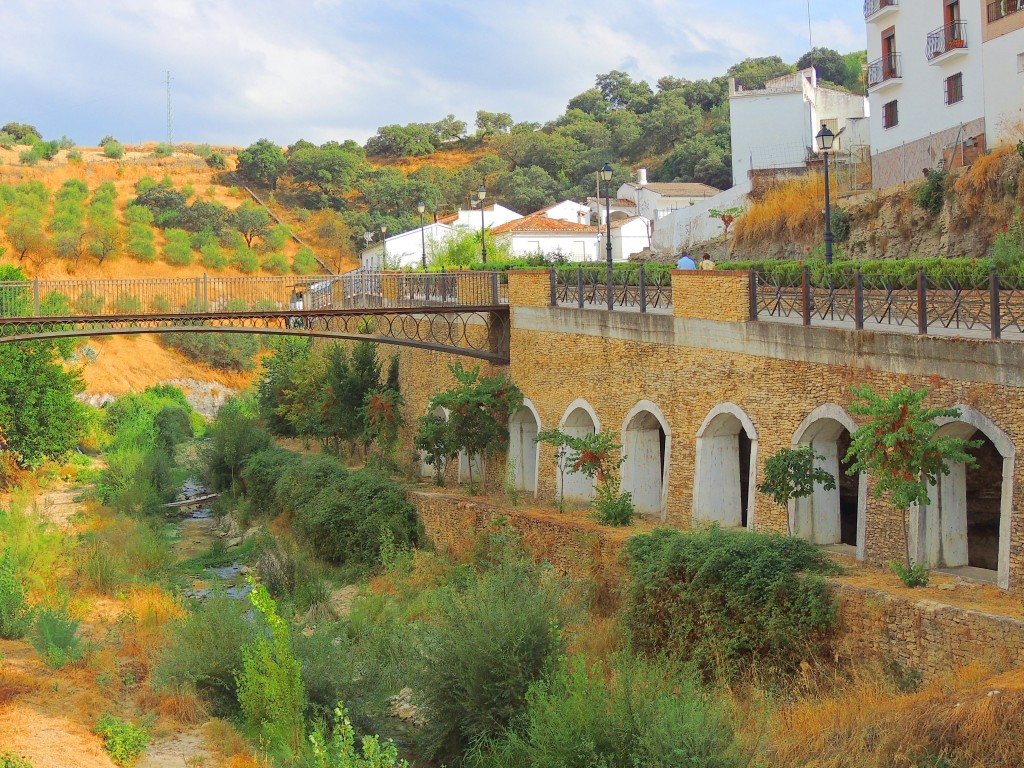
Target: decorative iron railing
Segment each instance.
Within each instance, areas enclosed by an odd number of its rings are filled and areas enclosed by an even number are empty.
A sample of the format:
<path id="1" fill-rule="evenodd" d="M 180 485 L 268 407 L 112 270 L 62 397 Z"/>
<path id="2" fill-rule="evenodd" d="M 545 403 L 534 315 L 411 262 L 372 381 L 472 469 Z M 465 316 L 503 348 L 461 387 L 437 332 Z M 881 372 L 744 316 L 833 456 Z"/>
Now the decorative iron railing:
<path id="1" fill-rule="evenodd" d="M 832 327 L 851 326 L 858 330 L 906 330 L 920 334 L 960 335 L 965 336 L 986 335 L 994 339 L 1002 338 L 1004 332 L 1024 333 L 1024 278 L 1013 275 L 999 275 L 993 270 L 988 275 L 930 276 L 922 271 L 912 281 L 896 276 L 863 274 L 859 271 L 841 271 L 814 276 L 804 267 L 798 279 L 756 271 L 751 272 L 751 319 L 800 321 L 804 326 L 821 325 Z"/>
<path id="2" fill-rule="evenodd" d="M 944 26 L 928 34 L 926 41 L 926 58 L 931 61 L 953 50 L 967 48 L 966 22 L 959 21 Z"/>
<path id="3" fill-rule="evenodd" d="M 488 306 L 507 303 L 507 289 L 503 301 L 500 283 L 502 276 L 495 272 L 468 272 L 415 274 L 358 272 L 340 276 L 290 277 L 210 277 L 98 280 L 45 280 L 0 282 L 0 317 L 48 317 L 192 314 L 371 308 L 383 307 L 466 306 Z"/>
<path id="4" fill-rule="evenodd" d="M 864 5 L 864 17 L 867 19 L 884 9 L 890 7 L 898 7 L 898 0 L 865 0 Z"/>
<path id="5" fill-rule="evenodd" d="M 652 309 L 662 310 L 672 306 L 671 272 L 664 270 L 649 270 L 643 265 L 612 268 L 610 285 L 606 265 L 580 265 L 573 267 L 562 267 L 551 270 L 551 306 L 567 305 L 582 308 L 590 306 L 611 310 L 618 308 L 645 313 Z"/>
<path id="6" fill-rule="evenodd" d="M 890 80 L 902 78 L 901 58 L 901 54 L 897 53 L 893 53 L 882 57 L 868 64 L 867 71 L 867 85 L 869 89 Z"/>

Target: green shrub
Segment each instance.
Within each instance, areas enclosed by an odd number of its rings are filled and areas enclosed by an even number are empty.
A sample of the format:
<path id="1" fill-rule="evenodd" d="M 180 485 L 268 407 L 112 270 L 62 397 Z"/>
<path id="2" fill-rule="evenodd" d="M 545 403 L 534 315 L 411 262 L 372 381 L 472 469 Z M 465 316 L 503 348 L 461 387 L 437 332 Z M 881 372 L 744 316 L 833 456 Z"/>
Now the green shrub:
<path id="1" fill-rule="evenodd" d="M 107 141 L 103 146 L 103 153 L 107 158 L 114 159 L 121 159 L 125 153 L 125 148 L 121 143 L 115 140 Z"/>
<path id="2" fill-rule="evenodd" d="M 88 288 L 80 294 L 76 299 L 73 306 L 76 313 L 84 315 L 97 315 L 103 312 L 105 301 L 105 296 L 95 293 Z"/>
<path id="3" fill-rule="evenodd" d="M 201 693 L 210 703 L 215 714 L 230 715 L 238 713 L 237 686 L 236 676 L 242 667 L 242 648 L 253 640 L 259 631 L 258 627 L 247 615 L 248 607 L 244 602 L 232 599 L 222 594 L 215 594 L 194 607 L 186 617 L 176 622 L 169 631 L 167 642 L 157 661 L 154 674 L 155 685 L 162 690 L 192 687 Z"/>
<path id="4" fill-rule="evenodd" d="M 924 181 L 915 194 L 915 202 L 933 216 L 938 214 L 942 208 L 946 190 L 947 172 L 943 170 L 930 169 L 927 173 Z"/>
<path id="5" fill-rule="evenodd" d="M 213 151 L 209 157 L 205 159 L 207 166 L 216 170 L 225 170 L 227 166 L 227 160 L 224 154 L 218 151 Z"/>
<path id="6" fill-rule="evenodd" d="M 43 608 L 36 614 L 32 639 L 32 645 L 46 664 L 53 669 L 59 669 L 70 663 L 76 663 L 85 655 L 85 648 L 77 633 L 79 621 L 67 615 L 66 604 L 51 608 Z"/>
<path id="7" fill-rule="evenodd" d="M 426 756 L 443 761 L 457 759 L 475 739 L 499 736 L 526 711 L 528 688 L 550 674 L 554 662 L 562 650 L 561 628 L 567 617 L 561 603 L 562 590 L 558 580 L 541 567 L 524 560 L 502 562 L 478 576 L 466 590 L 441 589 L 432 621 L 424 627 L 421 668 L 414 688 L 430 715 L 421 740 Z"/>
<path id="8" fill-rule="evenodd" d="M 537 683 L 529 690 L 527 711 L 520 728 L 508 732 L 501 738 L 476 744 L 465 762 L 472 768 L 518 768 L 522 766 L 560 768 L 614 768 L 698 766 L 702 768 L 738 768 L 749 765 L 749 758 L 740 752 L 726 710 L 691 681 L 672 674 L 665 666 L 618 654 L 609 666 L 598 662 L 589 666 L 583 657 L 574 658 L 568 666 L 562 664 L 548 681 Z"/>
<path id="9" fill-rule="evenodd" d="M 304 245 L 296 254 L 293 259 L 291 268 L 294 273 L 299 274 L 311 274 L 319 271 L 320 267 L 315 258 L 314 252 Z"/>
<path id="10" fill-rule="evenodd" d="M 275 275 L 283 275 L 289 273 L 289 266 L 287 258 L 282 254 L 278 253 L 274 253 L 265 258 L 262 265 L 263 270 Z"/>
<path id="11" fill-rule="evenodd" d="M 615 526 L 630 526 L 637 514 L 633 505 L 631 493 L 627 492 L 619 493 L 617 485 L 613 484 L 604 484 L 598 486 L 596 495 L 593 504 L 595 511 L 592 516 L 596 521 L 604 525 Z"/>
<path id="12" fill-rule="evenodd" d="M 117 297 L 113 304 L 114 311 L 119 314 L 130 314 L 140 312 L 142 308 L 142 303 L 136 296 L 129 294 L 122 294 Z"/>
<path id="13" fill-rule="evenodd" d="M 255 355 L 260 351 L 260 342 L 256 335 L 236 333 L 186 333 L 161 334 L 161 339 L 167 346 L 183 353 L 186 357 L 206 364 L 211 367 L 224 370 L 247 371 L 255 367 Z"/>
<path id="14" fill-rule="evenodd" d="M 664 653 L 694 665 L 701 673 L 732 675 L 755 666 L 787 672 L 828 649 L 836 609 L 820 575 L 836 569 L 821 550 L 806 540 L 781 535 L 723 530 L 714 526 L 687 532 L 664 528 L 632 538 L 626 543 L 631 578 L 626 595 L 625 618 L 635 649 L 653 655 Z"/>
<path id="15" fill-rule="evenodd" d="M 12 752 L 4 750 L 0 750 L 0 768 L 33 768 L 32 764 L 26 759 Z"/>
<path id="16" fill-rule="evenodd" d="M 153 312 L 166 313 L 173 311 L 173 304 L 169 298 L 159 294 L 154 296 L 150 304 L 150 307 Z"/>
<path id="17" fill-rule="evenodd" d="M 11 150 L 15 145 L 16 141 L 14 136 L 6 132 L 0 132 L 0 148 Z"/>
<path id="18" fill-rule="evenodd" d="M 261 510 L 272 516 L 276 516 L 283 510 L 277 503 L 275 496 L 275 486 L 289 468 L 303 460 L 300 454 L 280 448 L 274 447 L 252 454 L 245 462 L 241 473 L 244 494 L 261 505 Z"/>
<path id="19" fill-rule="evenodd" d="M 347 475 L 334 487 L 327 487 L 306 504 L 296 506 L 296 524 L 317 554 L 330 562 L 356 564 L 371 566 L 379 562 L 382 530 L 390 530 L 394 546 L 409 547 L 417 542 L 418 523 L 414 507 L 405 499 L 404 488 L 381 471 L 371 468 L 363 468 Z"/>
<path id="20" fill-rule="evenodd" d="M 409 768 L 408 762 L 399 758 L 397 749 L 392 741 L 388 739 L 382 746 L 378 736 L 364 736 L 361 740 L 361 749 L 357 750 L 355 744 L 355 732 L 344 708 L 339 699 L 334 712 L 334 725 L 330 738 L 325 735 L 323 726 L 317 726 L 310 738 L 313 754 L 313 758 L 310 764 L 311 768 Z"/>
<path id="21" fill-rule="evenodd" d="M 287 623 L 278 615 L 276 605 L 263 585 L 257 584 L 250 594 L 250 601 L 268 627 L 269 635 L 262 633 L 242 648 L 242 668 L 237 677 L 238 687 L 238 701 L 247 725 L 269 748 L 272 754 L 293 757 L 301 750 L 305 737 L 304 711 L 305 707 L 305 695 L 301 675 L 301 664 L 293 654 Z"/>
<path id="22" fill-rule="evenodd" d="M 834 204 L 831 208 L 830 223 L 835 242 L 843 243 L 849 238 L 851 227 L 851 218 L 849 213 L 843 208 Z"/>
<path id="23" fill-rule="evenodd" d="M 913 563 L 909 568 L 897 561 L 892 561 L 891 566 L 893 570 L 897 575 L 905 586 L 913 588 L 927 586 L 930 580 L 930 575 L 925 564 L 921 563 Z"/>
<path id="24" fill-rule="evenodd" d="M 202 143 L 194 146 L 192 149 L 193 154 L 203 159 L 207 159 L 212 155 L 212 150 L 209 144 Z"/>
<path id="25" fill-rule="evenodd" d="M 154 418 L 155 440 L 157 445 L 170 452 L 178 445 L 193 437 L 193 430 L 191 418 L 191 411 L 190 407 L 172 406 L 166 406 L 159 411 Z"/>
<path id="26" fill-rule="evenodd" d="M 254 274 L 259 268 L 259 259 L 256 253 L 245 247 L 235 249 L 230 259 L 230 265 L 245 274 Z"/>
<path id="27" fill-rule="evenodd" d="M 170 157 L 174 154 L 175 148 L 173 145 L 165 143 L 158 143 L 154 149 L 153 154 L 155 157 L 162 158 Z"/>
<path id="28" fill-rule="evenodd" d="M 145 728 L 111 715 L 104 715 L 98 721 L 94 732 L 103 738 L 105 749 L 115 763 L 120 766 L 128 766 L 144 751 L 149 742 L 149 734 Z"/>
<path id="29" fill-rule="evenodd" d="M 254 401 L 248 398 L 231 398 L 220 410 L 217 418 L 207 430 L 207 442 L 203 452 L 203 461 L 206 468 L 206 479 L 209 486 L 216 491 L 231 489 L 241 476 L 242 468 L 251 455 L 269 448 L 272 436 L 258 423 Z"/>
<path id="30" fill-rule="evenodd" d="M 191 265 L 192 257 L 192 246 L 187 232 L 181 229 L 170 228 L 164 231 L 166 241 L 163 250 L 165 261 L 169 264 L 183 266 Z"/>
<path id="31" fill-rule="evenodd" d="M 219 243 L 213 242 L 205 244 L 201 248 L 201 257 L 200 261 L 203 267 L 217 271 L 222 271 L 228 264 L 228 258 L 224 256 L 223 251 Z"/>
<path id="32" fill-rule="evenodd" d="M 17 639 L 22 638 L 31 625 L 33 613 L 27 602 L 27 588 L 17 571 L 9 548 L 5 548 L 0 554 L 0 638 L 9 639 Z"/>
<path id="33" fill-rule="evenodd" d="M 71 150 L 67 152 L 67 159 L 69 163 L 80 163 L 83 161 L 83 157 L 82 153 L 78 150 Z"/>
<path id="34" fill-rule="evenodd" d="M 135 225 L 129 228 L 129 237 L 125 249 L 127 254 L 139 261 L 147 263 L 152 263 L 156 261 L 157 253 L 155 244 L 151 232 L 146 230 L 147 235 L 133 235 L 132 229 Z"/>

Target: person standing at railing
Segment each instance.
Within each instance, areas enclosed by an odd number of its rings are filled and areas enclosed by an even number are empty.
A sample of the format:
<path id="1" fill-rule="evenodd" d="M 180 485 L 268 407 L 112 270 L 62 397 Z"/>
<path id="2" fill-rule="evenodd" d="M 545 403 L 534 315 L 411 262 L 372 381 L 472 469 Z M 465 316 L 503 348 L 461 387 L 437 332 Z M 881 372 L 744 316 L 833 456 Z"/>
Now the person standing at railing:
<path id="1" fill-rule="evenodd" d="M 690 256 L 688 252 L 684 252 L 677 262 L 676 268 L 680 270 L 695 270 L 697 267 L 695 262 Z"/>
<path id="2" fill-rule="evenodd" d="M 699 267 L 700 270 L 715 270 L 716 266 L 708 253 L 704 253 L 701 261 Z"/>

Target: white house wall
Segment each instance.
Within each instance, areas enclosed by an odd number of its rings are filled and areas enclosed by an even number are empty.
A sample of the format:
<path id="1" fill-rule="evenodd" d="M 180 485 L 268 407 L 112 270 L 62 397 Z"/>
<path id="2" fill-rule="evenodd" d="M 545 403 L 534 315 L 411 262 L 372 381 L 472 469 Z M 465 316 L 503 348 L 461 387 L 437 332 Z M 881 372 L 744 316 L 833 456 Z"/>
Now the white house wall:
<path id="1" fill-rule="evenodd" d="M 1024 29 L 1017 30 L 994 38 L 984 44 L 983 59 L 985 78 L 984 92 L 987 138 L 988 148 L 1008 143 L 1013 144 L 1024 138 L 1024 72 L 1018 57 L 1024 55 Z"/>
<path id="2" fill-rule="evenodd" d="M 745 93 L 729 99 L 731 132 L 733 181 L 737 184 L 749 178 L 749 172 L 753 169 L 799 167 L 804 166 L 811 137 L 811 111 L 802 91 L 787 93 L 770 93 L 766 91 Z"/>
<path id="3" fill-rule="evenodd" d="M 677 210 L 653 223 L 653 248 L 657 253 L 674 255 L 697 244 L 722 236 L 725 231 L 719 218 L 710 218 L 709 211 L 713 209 L 723 210 L 736 207 L 745 207 L 752 183 L 747 179 L 726 191 L 687 208 Z"/>
<path id="4" fill-rule="evenodd" d="M 595 261 L 598 257 L 598 238 L 597 234 L 577 233 L 556 234 L 548 233 L 502 233 L 495 238 L 498 245 L 510 241 L 513 255 L 523 257 L 539 254 L 548 255 L 561 252 L 569 261 Z"/>

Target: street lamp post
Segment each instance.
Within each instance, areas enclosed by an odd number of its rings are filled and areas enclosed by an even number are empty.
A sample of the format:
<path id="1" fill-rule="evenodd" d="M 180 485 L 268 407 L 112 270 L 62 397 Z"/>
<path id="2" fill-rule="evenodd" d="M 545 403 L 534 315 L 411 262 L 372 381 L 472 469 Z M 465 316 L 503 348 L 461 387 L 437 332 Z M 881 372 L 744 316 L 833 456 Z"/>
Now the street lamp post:
<path id="1" fill-rule="evenodd" d="M 382 261 L 383 259 L 382 269 L 387 269 L 387 252 L 386 241 L 387 225 L 382 223 L 381 227 L 382 239 L 383 252 Z"/>
<path id="2" fill-rule="evenodd" d="M 480 202 L 481 216 L 481 233 L 482 255 L 482 261 L 485 265 L 487 261 L 486 239 L 485 230 L 485 220 L 484 201 L 487 191 L 485 185 L 481 184 L 477 191 L 478 198 Z"/>
<path id="3" fill-rule="evenodd" d="M 613 307 L 613 262 L 611 238 L 610 223 L 610 181 L 612 177 L 612 169 L 609 163 L 605 163 L 599 172 L 600 179 L 605 182 L 606 212 L 606 244 L 607 278 L 606 290 L 607 306 L 610 311 Z"/>
<path id="4" fill-rule="evenodd" d="M 421 263 L 423 271 L 426 272 L 427 266 L 426 258 L 425 235 L 423 215 L 425 210 L 425 203 L 421 200 L 417 205 L 417 209 L 420 217 L 421 239 Z"/>
<path id="5" fill-rule="evenodd" d="M 817 133 L 816 138 L 818 145 L 824 156 L 825 204 L 825 265 L 831 264 L 833 256 L 833 235 L 831 227 L 829 168 L 829 153 L 833 147 L 835 135 L 827 126 L 825 122 L 822 122 L 821 130 Z"/>

